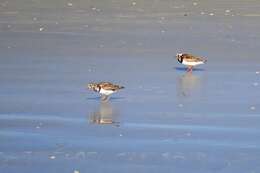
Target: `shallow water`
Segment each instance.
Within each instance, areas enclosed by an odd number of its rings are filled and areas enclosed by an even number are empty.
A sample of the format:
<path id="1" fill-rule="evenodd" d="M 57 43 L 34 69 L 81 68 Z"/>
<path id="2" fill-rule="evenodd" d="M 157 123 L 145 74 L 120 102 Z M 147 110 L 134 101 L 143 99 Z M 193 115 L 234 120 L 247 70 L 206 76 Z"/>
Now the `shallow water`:
<path id="1" fill-rule="evenodd" d="M 91 1 L 60 1 L 55 3 L 48 1 L 25 0 L 1 2 L 0 9 L 0 127 L 0 172 L 71 172 L 75 171 L 86 172 L 192 172 L 247 172 L 251 173 L 260 171 L 260 130 L 259 126 L 260 118 L 260 59 L 258 55 L 260 30 L 259 15 L 260 3 L 256 1 L 218 1 L 214 2 L 200 1 L 193 2 L 183 1 L 118 1 L 95 2 Z M 103 80 L 125 85 L 125 89 L 113 95 L 108 103 L 100 103 L 98 94 L 86 90 L 86 83 Z M 191 73 L 186 73 L 186 69 L 174 59 L 175 54 L 183 51 L 207 57 L 208 63 L 198 67 Z"/>

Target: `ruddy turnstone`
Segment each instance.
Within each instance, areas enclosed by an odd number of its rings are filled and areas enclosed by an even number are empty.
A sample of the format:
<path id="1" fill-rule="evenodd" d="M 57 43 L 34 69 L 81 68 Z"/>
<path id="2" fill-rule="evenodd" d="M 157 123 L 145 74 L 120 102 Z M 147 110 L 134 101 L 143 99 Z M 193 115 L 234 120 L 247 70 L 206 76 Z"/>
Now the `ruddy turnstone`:
<path id="1" fill-rule="evenodd" d="M 188 71 L 192 71 L 193 66 L 200 65 L 200 64 L 204 64 L 207 60 L 203 58 L 184 53 L 184 54 L 181 53 L 179 54 L 180 53 L 176 54 L 176 57 L 178 61 L 179 62 L 187 66 L 188 66 L 187 72 Z"/>
<path id="2" fill-rule="evenodd" d="M 109 82 L 101 82 L 99 83 L 89 83 L 88 85 L 88 89 L 92 90 L 101 94 L 101 100 L 104 101 L 108 100 L 109 96 L 114 93 L 118 91 L 119 90 L 125 88 L 122 86 L 116 85 Z"/>

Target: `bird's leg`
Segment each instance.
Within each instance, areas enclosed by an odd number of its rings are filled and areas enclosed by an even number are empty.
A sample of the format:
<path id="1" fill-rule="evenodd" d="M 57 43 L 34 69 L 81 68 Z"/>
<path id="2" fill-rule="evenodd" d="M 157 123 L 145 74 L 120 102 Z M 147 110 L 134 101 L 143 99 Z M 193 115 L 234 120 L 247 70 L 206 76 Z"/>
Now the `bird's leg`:
<path id="1" fill-rule="evenodd" d="M 101 97 L 101 101 L 105 101 L 104 102 L 108 101 L 109 96 L 107 95 L 102 95 Z"/>
<path id="2" fill-rule="evenodd" d="M 192 72 L 192 66 L 188 66 L 187 71 L 188 72 Z"/>

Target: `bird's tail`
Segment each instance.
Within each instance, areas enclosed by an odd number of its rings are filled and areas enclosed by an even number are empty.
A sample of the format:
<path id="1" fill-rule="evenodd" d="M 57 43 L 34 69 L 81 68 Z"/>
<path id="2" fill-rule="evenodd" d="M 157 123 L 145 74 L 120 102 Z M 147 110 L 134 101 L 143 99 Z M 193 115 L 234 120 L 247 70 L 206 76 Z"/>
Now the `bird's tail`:
<path id="1" fill-rule="evenodd" d="M 124 89 L 126 87 L 123 86 L 119 86 L 119 89 Z"/>

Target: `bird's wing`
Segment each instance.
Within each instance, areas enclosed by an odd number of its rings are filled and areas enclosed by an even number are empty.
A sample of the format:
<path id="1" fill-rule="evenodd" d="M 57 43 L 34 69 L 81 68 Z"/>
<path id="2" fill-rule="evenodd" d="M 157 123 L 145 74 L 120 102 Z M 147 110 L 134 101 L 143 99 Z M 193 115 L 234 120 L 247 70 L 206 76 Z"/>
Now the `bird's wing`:
<path id="1" fill-rule="evenodd" d="M 186 54 L 184 54 L 184 57 L 185 61 L 190 62 L 198 62 L 205 61 L 204 58 L 198 57 L 192 55 Z"/>
<path id="2" fill-rule="evenodd" d="M 120 87 L 117 85 L 111 84 L 113 83 L 106 82 L 102 82 L 98 84 L 100 85 L 99 86 L 104 89 L 107 90 L 113 90 L 114 91 L 119 89 Z"/>

